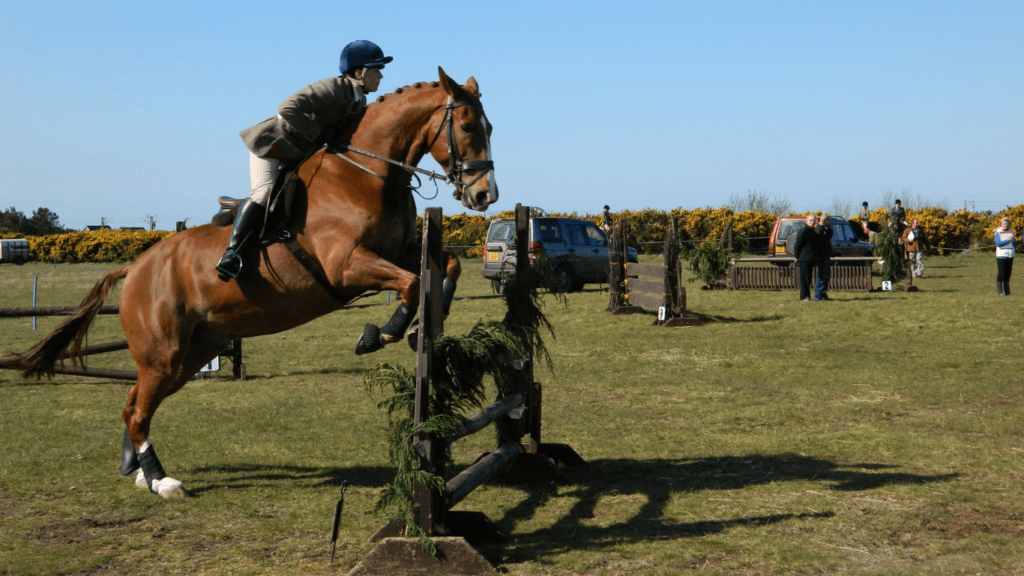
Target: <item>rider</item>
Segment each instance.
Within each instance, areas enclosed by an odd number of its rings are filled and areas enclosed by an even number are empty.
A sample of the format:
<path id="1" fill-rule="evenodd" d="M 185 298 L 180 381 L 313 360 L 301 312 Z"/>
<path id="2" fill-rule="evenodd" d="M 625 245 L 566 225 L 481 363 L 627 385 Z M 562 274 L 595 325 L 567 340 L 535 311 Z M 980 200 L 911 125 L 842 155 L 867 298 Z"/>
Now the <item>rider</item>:
<path id="1" fill-rule="evenodd" d="M 340 76 L 324 79 L 298 91 L 280 105 L 277 115 L 239 133 L 250 152 L 251 194 L 238 210 L 227 248 L 216 267 L 219 277 L 225 281 L 238 276 L 242 267 L 242 251 L 248 237 L 259 233 L 273 186 L 280 171 L 300 161 L 324 144 L 351 119 L 359 117 L 366 104 L 365 94 L 377 91 L 382 77 L 381 69 L 394 58 L 385 55 L 379 46 L 369 40 L 356 40 L 345 46 L 340 55 Z"/>

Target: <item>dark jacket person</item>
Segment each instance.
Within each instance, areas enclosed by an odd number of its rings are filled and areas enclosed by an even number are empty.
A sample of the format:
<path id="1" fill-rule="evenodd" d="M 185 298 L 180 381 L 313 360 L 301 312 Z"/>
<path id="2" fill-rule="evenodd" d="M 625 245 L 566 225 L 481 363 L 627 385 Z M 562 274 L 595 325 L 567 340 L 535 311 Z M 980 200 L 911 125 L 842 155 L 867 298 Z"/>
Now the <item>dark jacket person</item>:
<path id="1" fill-rule="evenodd" d="M 793 253 L 796 258 L 799 269 L 799 289 L 801 302 L 810 301 L 810 295 L 812 276 L 812 272 L 817 260 L 818 250 L 818 243 L 815 231 L 816 218 L 813 214 L 807 216 L 806 225 L 797 232 L 793 247 Z"/>
<path id="2" fill-rule="evenodd" d="M 829 300 L 828 291 L 830 276 L 830 260 L 832 252 L 832 240 L 834 233 L 829 215 L 823 213 L 819 218 L 816 230 L 817 248 L 817 265 L 814 296 L 814 300 Z"/>

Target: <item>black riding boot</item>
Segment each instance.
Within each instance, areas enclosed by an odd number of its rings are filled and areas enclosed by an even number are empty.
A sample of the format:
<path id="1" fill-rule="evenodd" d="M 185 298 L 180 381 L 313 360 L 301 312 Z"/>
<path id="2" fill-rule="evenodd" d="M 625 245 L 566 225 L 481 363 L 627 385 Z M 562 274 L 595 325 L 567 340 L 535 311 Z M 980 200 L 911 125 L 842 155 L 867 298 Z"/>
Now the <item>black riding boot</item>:
<path id="1" fill-rule="evenodd" d="M 248 199 L 239 209 L 235 219 L 228 245 L 216 268 L 219 278 L 226 282 L 240 274 L 243 266 L 242 254 L 246 244 L 252 240 L 256 240 L 264 220 L 265 208 Z"/>
<path id="2" fill-rule="evenodd" d="M 1008 296 L 1010 295 L 1009 280 L 1007 280 L 1002 282 L 1002 291 L 1004 295 Z"/>

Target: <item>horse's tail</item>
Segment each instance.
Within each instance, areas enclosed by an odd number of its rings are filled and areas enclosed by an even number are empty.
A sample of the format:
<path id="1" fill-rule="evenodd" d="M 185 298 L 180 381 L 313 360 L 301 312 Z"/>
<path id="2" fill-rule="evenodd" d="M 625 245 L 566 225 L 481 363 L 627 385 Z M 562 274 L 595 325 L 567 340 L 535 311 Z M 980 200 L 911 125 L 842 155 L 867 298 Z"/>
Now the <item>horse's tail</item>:
<path id="1" fill-rule="evenodd" d="M 65 358 L 70 358 L 81 363 L 81 349 L 90 325 L 102 307 L 110 291 L 119 281 L 127 276 L 130 266 L 126 266 L 110 273 L 97 283 L 83 300 L 75 313 L 64 321 L 50 334 L 29 350 L 2 361 L 3 366 L 12 369 L 21 370 L 25 377 L 54 376 L 56 363 Z"/>

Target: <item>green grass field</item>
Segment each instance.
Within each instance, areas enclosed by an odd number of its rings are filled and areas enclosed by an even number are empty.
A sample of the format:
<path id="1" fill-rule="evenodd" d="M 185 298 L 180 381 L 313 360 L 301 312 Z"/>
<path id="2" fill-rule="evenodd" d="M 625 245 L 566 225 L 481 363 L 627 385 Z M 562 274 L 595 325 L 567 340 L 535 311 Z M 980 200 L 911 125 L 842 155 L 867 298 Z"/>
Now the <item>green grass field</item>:
<path id="1" fill-rule="evenodd" d="M 569 295 L 565 307 L 549 296 L 544 310 L 556 331 L 546 339 L 555 367 L 536 371 L 544 387 L 544 441 L 570 444 L 589 465 L 565 470 L 566 484 L 485 485 L 455 509 L 482 511 L 515 541 L 481 550 L 507 574 L 1024 574 L 1024 378 L 1021 374 L 1024 281 L 1010 298 L 995 296 L 993 254 L 931 257 L 917 293 L 832 292 L 833 301 L 800 305 L 795 292 L 703 291 L 687 283 L 689 312 L 706 320 L 700 327 L 651 327 L 652 316 L 610 316 L 602 286 Z M 360 358 L 351 352 L 365 322 L 384 323 L 392 310 L 378 294 L 363 308 L 339 312 L 292 331 L 244 341 L 248 381 L 231 381 L 229 365 L 213 378 L 194 381 L 160 407 L 151 436 L 170 475 L 183 481 L 192 498 L 165 502 L 117 475 L 126 383 L 70 377 L 31 383 L 0 370 L 0 574 L 345 574 L 374 546 L 367 540 L 385 521 L 370 511 L 389 478 L 383 415 L 362 389 L 362 371 L 382 360 L 414 368 L 414 356 L 404 344 Z M 0 307 L 31 306 L 32 277 L 39 276 L 39 306 L 74 305 L 111 265 L 0 265 Z M 465 272 L 446 332 L 464 334 L 478 321 L 501 319 L 505 306 L 480 276 L 480 261 L 464 260 Z M 30 319 L 0 319 L 0 352 L 24 350 L 56 325 L 60 318 L 40 318 L 35 333 Z M 494 435 L 484 432 L 453 446 L 456 463 L 464 466 L 492 447 Z M 329 564 L 331 516 L 342 480 L 349 484 L 335 564 Z M 99 317 L 90 343 L 122 339 L 116 316 Z M 90 365 L 133 369 L 124 352 L 93 359 Z"/>

